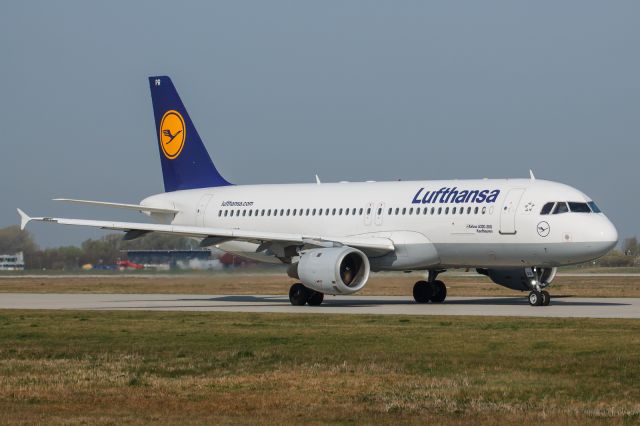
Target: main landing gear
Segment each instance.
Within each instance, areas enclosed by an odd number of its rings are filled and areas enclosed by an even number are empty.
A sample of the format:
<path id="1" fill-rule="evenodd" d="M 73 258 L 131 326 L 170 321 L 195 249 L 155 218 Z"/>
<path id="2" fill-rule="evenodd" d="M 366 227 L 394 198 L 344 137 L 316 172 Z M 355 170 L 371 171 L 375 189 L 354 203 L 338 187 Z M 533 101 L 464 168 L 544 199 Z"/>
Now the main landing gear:
<path id="1" fill-rule="evenodd" d="M 427 281 L 419 281 L 415 283 L 413 290 L 413 297 L 417 303 L 426 303 L 430 302 L 435 303 L 443 303 L 447 295 L 447 289 L 444 283 L 440 280 L 436 280 L 437 276 L 440 271 L 429 271 L 429 276 Z"/>
<path id="2" fill-rule="evenodd" d="M 289 294 L 289 298 L 292 305 L 297 306 L 304 306 L 306 303 L 310 306 L 318 306 L 322 303 L 324 298 L 324 294 L 313 290 L 308 288 L 300 283 L 296 283 L 291 286 Z"/>

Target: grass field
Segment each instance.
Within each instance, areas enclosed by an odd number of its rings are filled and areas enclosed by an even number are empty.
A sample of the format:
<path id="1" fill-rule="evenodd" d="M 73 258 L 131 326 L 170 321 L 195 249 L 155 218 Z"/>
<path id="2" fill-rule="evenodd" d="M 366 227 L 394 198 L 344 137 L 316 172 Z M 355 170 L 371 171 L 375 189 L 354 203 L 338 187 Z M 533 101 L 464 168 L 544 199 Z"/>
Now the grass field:
<path id="1" fill-rule="evenodd" d="M 0 278 L 0 292 L 77 293 L 89 292 L 102 293 L 162 293 L 201 294 L 288 294 L 290 285 L 295 281 L 282 274 L 248 274 L 240 271 L 236 273 L 186 274 L 168 275 L 130 275 L 122 276 L 118 274 L 100 275 L 87 277 L 82 275 L 29 277 L 7 276 Z M 640 297 L 640 276 L 558 276 L 549 289 L 552 295 L 584 297 Z M 444 274 L 440 277 L 447 283 L 449 296 L 526 296 L 526 293 L 510 290 L 492 283 L 488 278 L 479 275 L 461 276 Z M 383 274 L 373 274 L 360 295 L 411 295 L 414 282 L 423 278 L 418 274 Z"/>
<path id="2" fill-rule="evenodd" d="M 1 311 L 0 320 L 0 423 L 25 424 L 213 423 L 268 424 L 310 423 L 507 424 L 539 423 L 554 424 L 637 424 L 640 420 L 640 321 L 606 320 L 350 316 L 193 313 Z"/>

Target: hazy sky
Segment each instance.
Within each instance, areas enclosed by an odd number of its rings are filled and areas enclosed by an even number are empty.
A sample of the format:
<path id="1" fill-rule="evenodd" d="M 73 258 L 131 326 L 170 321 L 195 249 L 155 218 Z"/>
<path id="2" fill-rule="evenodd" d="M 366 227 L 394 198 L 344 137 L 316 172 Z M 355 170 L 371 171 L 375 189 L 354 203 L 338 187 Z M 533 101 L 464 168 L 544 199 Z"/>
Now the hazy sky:
<path id="1" fill-rule="evenodd" d="M 640 149 L 640 1 L 386 1 L 233 1 L 224 2 L 4 1 L 0 18 L 0 166 L 1 188 L 0 227 L 17 223 L 16 206 L 36 215 L 144 220 L 143 215 L 53 203 L 50 198 L 61 196 L 133 203 L 163 188 L 147 75 L 171 75 L 216 165 L 227 179 L 237 184 L 313 181 L 316 172 L 324 181 L 504 177 L 526 177 L 531 167 L 538 178 L 560 181 L 579 188 L 595 199 L 617 226 L 622 238 L 640 233 L 638 175 Z M 75 243 L 105 233 L 36 223 L 29 228 L 43 247 Z"/>

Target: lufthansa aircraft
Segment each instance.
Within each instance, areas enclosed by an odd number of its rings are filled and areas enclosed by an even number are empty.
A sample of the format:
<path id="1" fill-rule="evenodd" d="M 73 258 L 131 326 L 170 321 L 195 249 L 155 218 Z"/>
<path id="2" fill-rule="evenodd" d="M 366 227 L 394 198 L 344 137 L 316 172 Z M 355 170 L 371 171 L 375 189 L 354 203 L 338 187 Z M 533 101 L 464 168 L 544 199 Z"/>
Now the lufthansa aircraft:
<path id="1" fill-rule="evenodd" d="M 365 287 L 371 271 L 428 271 L 427 278 L 415 283 L 412 295 L 418 303 L 443 303 L 448 289 L 437 276 L 448 268 L 473 268 L 496 283 L 515 290 L 529 291 L 529 304 L 536 306 L 549 305 L 550 297 L 545 288 L 553 281 L 558 266 L 586 262 L 604 255 L 617 244 L 618 235 L 615 227 L 586 194 L 565 184 L 534 179 L 500 179 L 339 183 L 288 184 L 236 186 L 224 179 L 214 166 L 170 78 L 160 76 L 149 78 L 165 192 L 145 198 L 138 204 L 130 204 L 64 199 L 60 201 L 140 211 L 151 218 L 154 223 L 136 223 L 29 216 L 19 209 L 22 229 L 32 220 L 68 225 L 85 226 L 126 232 L 124 239 L 131 240 L 153 232 L 198 238 L 203 248 L 213 246 L 234 254 L 259 261 L 288 264 L 288 275 L 300 281 L 291 287 L 289 297 L 293 305 L 320 305 L 325 294 L 352 294 Z"/>

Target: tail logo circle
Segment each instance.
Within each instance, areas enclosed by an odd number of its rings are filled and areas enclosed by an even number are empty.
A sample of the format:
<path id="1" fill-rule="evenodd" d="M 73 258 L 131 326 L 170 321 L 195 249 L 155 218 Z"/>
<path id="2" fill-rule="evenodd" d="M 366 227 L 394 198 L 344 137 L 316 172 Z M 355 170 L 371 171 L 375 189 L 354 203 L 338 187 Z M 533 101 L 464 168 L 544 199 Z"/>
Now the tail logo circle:
<path id="1" fill-rule="evenodd" d="M 163 116 L 160 124 L 159 135 L 160 145 L 163 153 L 167 159 L 172 160 L 178 157 L 183 149 L 186 138 L 186 130 L 184 120 L 180 113 L 174 110 L 168 110 Z"/>

